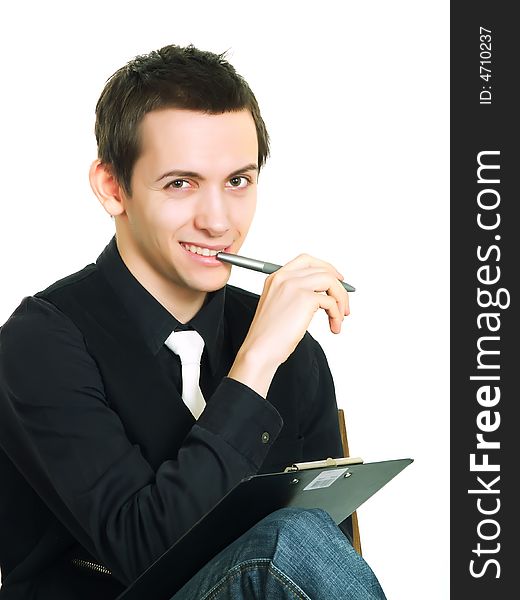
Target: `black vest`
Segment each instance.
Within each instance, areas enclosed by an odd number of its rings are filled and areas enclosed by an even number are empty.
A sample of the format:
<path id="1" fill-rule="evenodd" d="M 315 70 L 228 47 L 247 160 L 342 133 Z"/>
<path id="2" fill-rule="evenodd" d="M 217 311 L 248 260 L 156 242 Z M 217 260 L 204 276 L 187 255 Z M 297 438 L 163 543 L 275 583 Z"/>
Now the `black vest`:
<path id="1" fill-rule="evenodd" d="M 176 457 L 183 440 L 193 425 L 193 420 L 188 411 L 179 411 L 174 399 L 182 403 L 179 392 L 163 373 L 158 362 L 121 305 L 114 291 L 100 270 L 93 263 L 82 270 L 59 281 L 35 295 L 52 303 L 71 319 L 84 336 L 87 349 L 96 362 L 103 380 L 107 402 L 120 417 L 131 443 L 139 445 L 142 454 L 155 470 L 167 459 Z M 283 399 L 275 376 L 267 398 L 279 411 L 284 421 L 284 430 L 276 454 L 287 437 L 295 440 L 299 439 L 298 401 L 301 394 L 301 374 L 297 369 L 302 354 L 309 351 L 308 344 L 300 344 L 292 355 L 278 370 L 283 371 L 285 383 L 289 379 L 295 392 L 289 401 L 286 388 Z M 242 344 L 253 318 L 258 301 L 256 294 L 228 285 L 225 291 L 224 321 L 233 319 L 230 342 L 234 356 Z M 290 460 L 301 460 L 301 450 L 292 441 L 290 451 Z M 274 468 L 267 456 L 261 471 Z"/>

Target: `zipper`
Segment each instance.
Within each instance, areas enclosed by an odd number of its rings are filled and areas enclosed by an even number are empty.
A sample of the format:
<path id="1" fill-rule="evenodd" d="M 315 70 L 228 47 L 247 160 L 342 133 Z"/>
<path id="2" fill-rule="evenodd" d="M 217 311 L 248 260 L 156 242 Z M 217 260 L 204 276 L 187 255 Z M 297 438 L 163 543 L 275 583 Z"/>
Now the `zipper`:
<path id="1" fill-rule="evenodd" d="M 98 573 L 105 575 L 112 575 L 111 571 L 106 568 L 103 565 L 82 559 L 75 558 L 71 560 L 72 564 L 78 567 L 89 569 Z"/>

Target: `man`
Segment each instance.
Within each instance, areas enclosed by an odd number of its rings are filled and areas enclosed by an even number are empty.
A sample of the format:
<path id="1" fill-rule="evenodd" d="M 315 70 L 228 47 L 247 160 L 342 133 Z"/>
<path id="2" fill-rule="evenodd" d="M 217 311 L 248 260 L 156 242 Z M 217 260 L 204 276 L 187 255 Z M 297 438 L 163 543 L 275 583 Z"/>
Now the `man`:
<path id="1" fill-rule="evenodd" d="M 349 298 L 338 280 L 343 277 L 330 263 L 302 254 L 268 277 L 260 297 L 227 284 L 231 268 L 214 257 L 217 251 L 238 253 L 254 215 L 258 174 L 269 152 L 268 136 L 255 97 L 244 80 L 223 57 L 189 47 L 168 46 L 129 62 L 109 79 L 95 109 L 98 156 L 89 171 L 92 190 L 115 223 L 116 233 L 97 261 L 22 302 L 0 331 L 0 475 L 4 489 L 0 502 L 2 598 L 114 598 L 246 475 L 282 469 L 293 462 L 341 455 L 333 381 L 322 349 L 306 330 L 316 310 L 326 311 L 332 332 L 339 334 Z M 385 598 L 374 575 L 343 533 L 323 511 L 279 511 L 271 515 L 209 563 L 173 597 L 177 600 L 208 597 L 257 598 Z M 187 334 L 204 342 L 198 405 L 188 403 L 184 367 L 174 342 Z"/>

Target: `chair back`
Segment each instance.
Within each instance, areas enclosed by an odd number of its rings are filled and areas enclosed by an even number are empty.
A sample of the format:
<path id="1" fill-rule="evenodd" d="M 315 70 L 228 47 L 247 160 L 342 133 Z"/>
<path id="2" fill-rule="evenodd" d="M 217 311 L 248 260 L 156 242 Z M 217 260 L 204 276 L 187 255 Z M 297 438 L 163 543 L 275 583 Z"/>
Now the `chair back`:
<path id="1" fill-rule="evenodd" d="M 338 419 L 343 449 L 343 457 L 350 457 L 348 442 L 346 427 L 345 417 L 343 409 L 338 409 Z M 355 510 L 352 514 L 353 542 L 353 546 L 358 553 L 362 556 L 362 552 L 360 539 L 359 526 L 357 513 Z"/>

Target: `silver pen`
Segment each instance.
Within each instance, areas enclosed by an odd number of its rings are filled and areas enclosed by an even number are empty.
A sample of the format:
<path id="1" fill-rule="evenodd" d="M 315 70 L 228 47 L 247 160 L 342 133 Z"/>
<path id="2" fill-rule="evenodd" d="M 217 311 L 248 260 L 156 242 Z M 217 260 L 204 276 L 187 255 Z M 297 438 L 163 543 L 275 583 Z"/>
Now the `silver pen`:
<path id="1" fill-rule="evenodd" d="M 222 252 L 218 252 L 215 257 L 221 261 L 237 266 L 252 270 L 258 271 L 266 274 L 270 274 L 281 268 L 281 265 L 245 257 L 234 254 Z M 347 283 L 338 280 L 348 292 L 354 292 L 355 288 Z"/>

